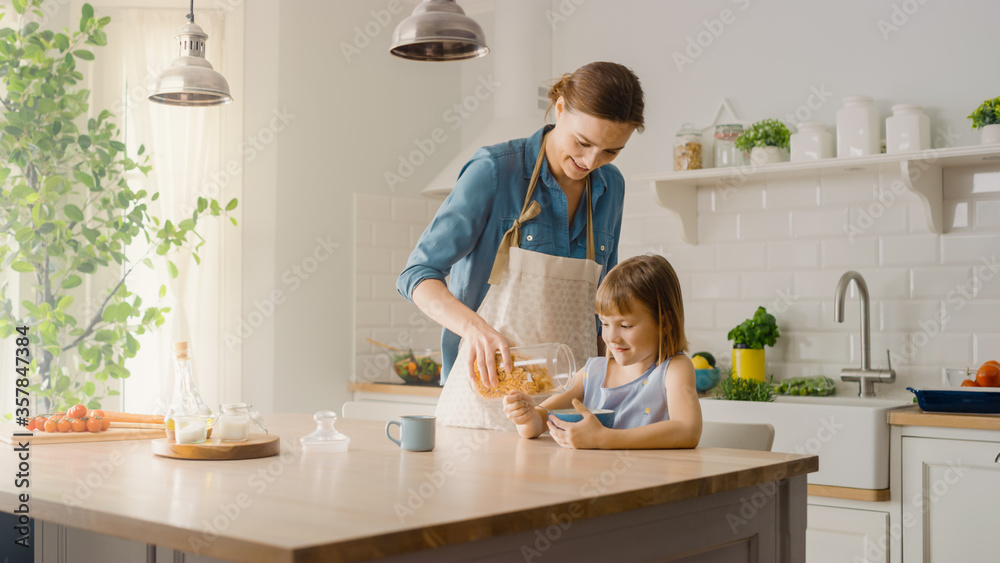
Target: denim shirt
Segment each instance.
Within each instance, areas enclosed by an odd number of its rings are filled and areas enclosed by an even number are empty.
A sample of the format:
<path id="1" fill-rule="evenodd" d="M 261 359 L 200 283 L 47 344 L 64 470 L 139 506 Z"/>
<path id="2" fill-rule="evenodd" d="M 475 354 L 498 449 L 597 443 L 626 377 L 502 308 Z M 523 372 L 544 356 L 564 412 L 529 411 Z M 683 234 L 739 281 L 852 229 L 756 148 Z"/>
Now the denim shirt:
<path id="1" fill-rule="evenodd" d="M 488 280 L 501 239 L 520 214 L 543 135 L 553 126 L 547 125 L 530 137 L 481 148 L 463 168 L 454 188 L 418 241 L 397 281 L 397 291 L 411 302 L 413 289 L 426 279 L 447 280 L 448 289 L 460 301 L 474 311 L 478 310 L 489 288 Z M 532 196 L 541 206 L 540 214 L 522 225 L 520 248 L 560 257 L 586 258 L 586 197 L 582 199 L 570 228 L 566 195 L 549 170 L 547 159 L 543 159 L 539 180 Z M 617 262 L 624 198 L 624 178 L 615 166 L 607 164 L 591 172 L 595 261 L 603 266 L 601 279 Z M 442 334 L 442 386 L 457 355 L 460 337 L 445 328 Z"/>

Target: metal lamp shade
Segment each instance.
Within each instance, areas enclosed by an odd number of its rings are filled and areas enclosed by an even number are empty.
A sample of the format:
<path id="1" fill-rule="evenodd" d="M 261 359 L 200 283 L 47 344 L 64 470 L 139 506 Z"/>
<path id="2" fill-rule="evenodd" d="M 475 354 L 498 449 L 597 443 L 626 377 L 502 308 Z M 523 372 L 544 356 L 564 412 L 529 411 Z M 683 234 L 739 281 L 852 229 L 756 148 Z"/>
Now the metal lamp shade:
<path id="1" fill-rule="evenodd" d="M 225 104 L 233 101 L 227 80 L 205 59 L 205 42 L 208 37 L 199 25 L 192 23 L 183 25 L 177 37 L 179 48 L 179 57 L 157 77 L 153 93 L 149 96 L 149 100 L 167 105 L 182 106 L 209 106 Z"/>
<path id="2" fill-rule="evenodd" d="M 425 0 L 415 8 L 411 16 L 403 20 L 395 29 L 390 49 L 391 54 L 408 60 L 427 61 L 449 61 L 470 59 L 485 56 L 489 51 L 482 28 L 472 19 L 465 15 L 464 11 L 452 0 Z"/>

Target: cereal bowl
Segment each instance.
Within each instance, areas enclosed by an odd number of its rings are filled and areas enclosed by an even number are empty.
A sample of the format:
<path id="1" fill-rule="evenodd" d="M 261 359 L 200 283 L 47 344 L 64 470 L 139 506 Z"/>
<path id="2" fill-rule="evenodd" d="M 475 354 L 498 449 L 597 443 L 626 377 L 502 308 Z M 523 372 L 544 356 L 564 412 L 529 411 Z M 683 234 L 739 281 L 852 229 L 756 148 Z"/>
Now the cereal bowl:
<path id="1" fill-rule="evenodd" d="M 548 413 L 563 421 L 570 422 L 580 422 L 584 416 L 575 409 L 562 409 L 550 410 Z M 613 428 L 615 415 L 613 410 L 603 409 L 592 409 L 591 411 L 606 428 Z"/>

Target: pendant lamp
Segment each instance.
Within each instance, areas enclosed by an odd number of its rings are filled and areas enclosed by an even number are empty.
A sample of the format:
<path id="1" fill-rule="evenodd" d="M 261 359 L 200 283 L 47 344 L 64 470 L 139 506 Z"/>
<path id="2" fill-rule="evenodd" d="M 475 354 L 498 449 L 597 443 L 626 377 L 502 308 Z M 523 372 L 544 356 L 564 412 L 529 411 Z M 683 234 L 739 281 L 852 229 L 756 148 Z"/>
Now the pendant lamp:
<path id="1" fill-rule="evenodd" d="M 193 0 L 191 0 L 191 8 L 187 18 L 188 23 L 182 26 L 177 36 L 179 47 L 179 57 L 157 77 L 154 88 L 149 100 L 166 105 L 192 107 L 222 105 L 233 101 L 227 80 L 205 59 L 205 50 L 207 35 L 200 26 L 194 23 Z"/>
<path id="2" fill-rule="evenodd" d="M 467 16 L 454 0 L 424 0 L 413 11 L 411 16 L 403 20 L 396 28 L 393 34 L 390 53 L 403 59 L 421 61 L 448 61 L 472 59 L 487 55 L 489 51 L 482 28 L 471 18 Z"/>

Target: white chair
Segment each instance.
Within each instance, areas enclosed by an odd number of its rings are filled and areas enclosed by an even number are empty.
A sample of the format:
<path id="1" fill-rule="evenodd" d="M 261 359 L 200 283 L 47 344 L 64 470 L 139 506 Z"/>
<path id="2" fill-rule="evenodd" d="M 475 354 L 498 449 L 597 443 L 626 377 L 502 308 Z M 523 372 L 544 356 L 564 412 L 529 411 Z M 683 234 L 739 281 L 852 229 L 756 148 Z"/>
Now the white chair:
<path id="1" fill-rule="evenodd" d="M 345 418 L 354 418 L 383 421 L 393 420 L 405 415 L 434 415 L 435 405 L 425 404 L 379 401 L 349 401 L 344 403 L 341 415 Z"/>
<path id="2" fill-rule="evenodd" d="M 699 448 L 707 448 L 712 447 L 767 451 L 771 450 L 774 438 L 774 427 L 766 423 L 736 423 L 709 421 L 703 421 L 703 426 Z"/>

